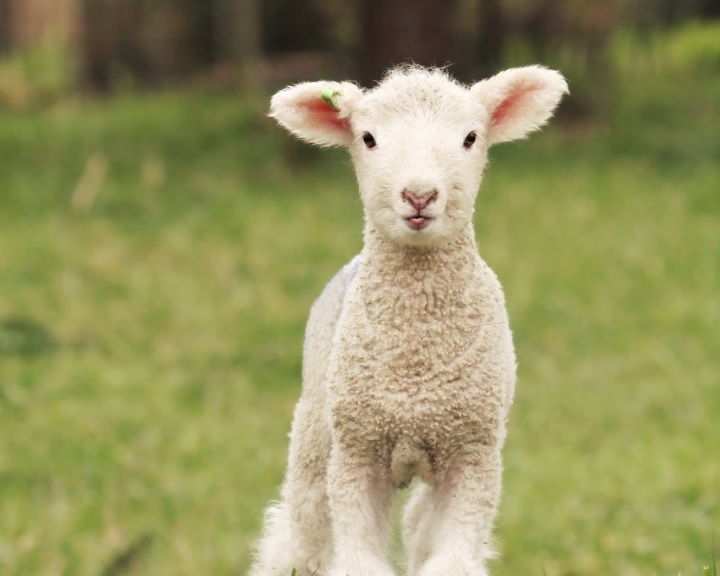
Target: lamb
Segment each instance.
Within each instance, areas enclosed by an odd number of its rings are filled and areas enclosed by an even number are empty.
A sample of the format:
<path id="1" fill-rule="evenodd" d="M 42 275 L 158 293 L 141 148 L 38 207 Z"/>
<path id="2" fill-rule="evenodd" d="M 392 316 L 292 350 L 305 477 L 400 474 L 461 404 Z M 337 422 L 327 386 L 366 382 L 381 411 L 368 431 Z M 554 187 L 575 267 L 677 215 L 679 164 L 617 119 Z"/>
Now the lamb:
<path id="1" fill-rule="evenodd" d="M 382 576 L 394 575 L 387 558 L 392 494 L 418 477 L 402 518 L 408 576 L 485 576 L 487 560 L 493 557 L 491 531 L 501 491 L 501 452 L 515 386 L 515 357 L 503 292 L 495 275 L 478 255 L 473 225 L 474 206 L 491 145 L 520 138 L 544 125 L 568 89 L 562 74 L 539 66 L 510 69 L 467 87 L 440 70 L 407 65 L 390 70 L 377 86 L 367 91 L 350 82 L 305 82 L 283 89 L 272 98 L 270 115 L 293 134 L 316 145 L 348 147 L 355 169 L 365 217 L 363 249 L 327 286 L 311 310 L 304 347 L 302 392 L 293 417 L 287 471 L 280 502 L 268 508 L 251 576 Z"/>

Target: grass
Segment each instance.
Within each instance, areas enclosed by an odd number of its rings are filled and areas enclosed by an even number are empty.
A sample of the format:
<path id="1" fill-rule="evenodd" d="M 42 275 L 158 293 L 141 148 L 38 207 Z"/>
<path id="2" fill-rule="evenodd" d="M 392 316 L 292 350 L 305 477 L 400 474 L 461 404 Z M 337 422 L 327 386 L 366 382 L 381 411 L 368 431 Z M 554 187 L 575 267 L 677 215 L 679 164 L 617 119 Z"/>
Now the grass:
<path id="1" fill-rule="evenodd" d="M 360 248 L 361 212 L 348 162 L 340 152 L 315 152 L 291 142 L 260 115 L 265 104 L 220 95 L 189 93 L 125 97 L 107 102 L 70 102 L 26 113 L 0 113 L 0 574 L 21 575 L 244 574 L 265 503 L 275 496 L 283 473 L 288 426 L 298 391 L 303 326 L 310 304 L 332 274 Z M 505 285 L 520 360 L 520 377 L 506 451 L 504 499 L 496 531 L 504 555 L 494 574 L 634 575 L 716 574 L 712 537 L 719 525 L 720 385 L 717 330 L 720 325 L 720 125 L 717 74 L 708 69 L 621 70 L 610 116 L 602 122 L 553 126 L 531 140 L 495 149 L 478 205 L 477 228 L 481 251 Z"/>
<path id="2" fill-rule="evenodd" d="M 713 537 L 713 546 L 712 557 L 709 565 L 703 567 L 703 574 L 707 576 L 717 576 L 718 574 L 716 557 L 715 556 L 714 546 L 715 542 Z"/>

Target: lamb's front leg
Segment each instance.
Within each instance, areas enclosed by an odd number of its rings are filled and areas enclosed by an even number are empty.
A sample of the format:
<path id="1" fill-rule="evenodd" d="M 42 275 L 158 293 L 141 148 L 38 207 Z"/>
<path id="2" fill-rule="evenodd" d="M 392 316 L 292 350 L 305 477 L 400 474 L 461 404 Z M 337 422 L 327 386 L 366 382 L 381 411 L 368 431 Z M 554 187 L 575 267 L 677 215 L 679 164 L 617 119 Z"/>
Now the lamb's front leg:
<path id="1" fill-rule="evenodd" d="M 369 455 L 335 445 L 332 450 L 328 477 L 328 494 L 332 520 L 334 557 L 329 576 L 393 576 L 393 572 L 387 560 L 390 531 L 390 516 L 392 485 L 378 463 L 374 462 Z"/>
<path id="2" fill-rule="evenodd" d="M 486 561 L 494 555 L 490 544 L 492 527 L 500 498 L 502 465 L 499 448 L 476 445 L 464 447 L 463 453 L 455 456 L 451 465 L 439 481 L 425 496 L 427 500 L 424 512 L 432 517 L 422 519 L 433 528 L 426 536 L 427 540 L 422 542 L 423 550 L 409 550 L 410 555 L 419 553 L 428 558 L 419 567 L 417 576 L 487 576 Z"/>

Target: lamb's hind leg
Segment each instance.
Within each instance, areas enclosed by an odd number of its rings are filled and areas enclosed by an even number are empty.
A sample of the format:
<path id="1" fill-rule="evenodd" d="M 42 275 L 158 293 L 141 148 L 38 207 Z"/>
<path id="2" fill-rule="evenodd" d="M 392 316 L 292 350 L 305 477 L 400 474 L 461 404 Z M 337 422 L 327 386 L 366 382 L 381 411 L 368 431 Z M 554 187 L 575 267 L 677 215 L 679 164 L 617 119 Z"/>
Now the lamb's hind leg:
<path id="1" fill-rule="evenodd" d="M 431 550 L 431 538 L 433 531 L 433 487 L 423 483 L 414 488 L 403 514 L 402 529 L 403 542 L 407 558 L 407 574 L 411 576 L 417 573 L 418 568 L 429 558 Z"/>
<path id="2" fill-rule="evenodd" d="M 315 573 L 323 574 L 331 559 L 331 532 L 326 485 L 327 461 L 329 450 L 329 437 L 322 420 L 310 407 L 308 403 L 301 400 L 296 409 L 291 436 L 289 461 L 281 502 L 271 505 L 266 512 L 263 535 L 258 545 L 255 563 L 249 576 L 291 576 L 294 569 L 299 576 L 310 576 Z"/>
<path id="3" fill-rule="evenodd" d="M 408 551 L 419 559 L 409 576 L 487 576 L 486 561 L 494 556 L 490 543 L 492 527 L 499 500 L 501 484 L 501 464 L 499 448 L 480 446 L 466 448 L 464 453 L 455 457 L 451 466 L 435 486 L 426 489 L 417 518 L 422 523 L 408 531 L 407 523 L 405 532 L 416 536 L 415 549 Z M 413 520 L 412 516 L 406 516 L 407 521 Z"/>

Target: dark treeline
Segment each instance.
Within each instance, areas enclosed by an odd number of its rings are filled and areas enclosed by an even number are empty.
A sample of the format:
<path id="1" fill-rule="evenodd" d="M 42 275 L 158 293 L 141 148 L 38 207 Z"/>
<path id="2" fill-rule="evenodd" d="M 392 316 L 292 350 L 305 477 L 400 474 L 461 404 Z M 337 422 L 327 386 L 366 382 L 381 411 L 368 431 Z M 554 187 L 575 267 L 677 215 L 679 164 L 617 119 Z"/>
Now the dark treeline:
<path id="1" fill-rule="evenodd" d="M 68 29 L 63 32 L 78 55 L 80 85 L 94 91 L 110 91 L 120 78 L 144 87 L 166 85 L 200 77 L 237 86 L 250 87 L 324 75 L 358 78 L 365 86 L 374 82 L 389 65 L 411 60 L 424 65 L 453 65 L 454 74 L 467 80 L 488 74 L 500 66 L 510 46 L 522 45 L 530 57 L 545 62 L 557 53 L 571 53 L 586 66 L 603 69 L 609 35 L 620 26 L 630 26 L 639 30 L 670 26 L 688 19 L 720 18 L 720 3 L 716 0 L 607 0 L 595 2 L 571 0 L 303 0 L 54 0 L 53 15 L 48 15 L 47 3 L 40 0 L 0 0 L 0 51 L 7 52 L 46 29 L 56 33 L 59 21 Z"/>

